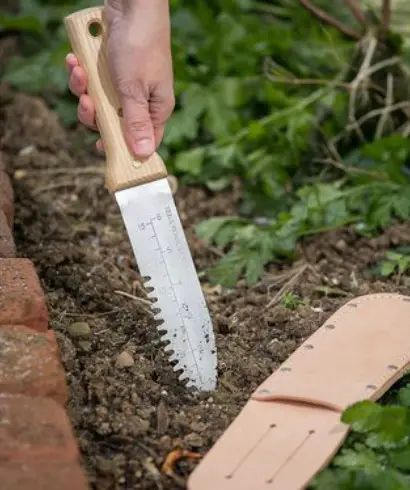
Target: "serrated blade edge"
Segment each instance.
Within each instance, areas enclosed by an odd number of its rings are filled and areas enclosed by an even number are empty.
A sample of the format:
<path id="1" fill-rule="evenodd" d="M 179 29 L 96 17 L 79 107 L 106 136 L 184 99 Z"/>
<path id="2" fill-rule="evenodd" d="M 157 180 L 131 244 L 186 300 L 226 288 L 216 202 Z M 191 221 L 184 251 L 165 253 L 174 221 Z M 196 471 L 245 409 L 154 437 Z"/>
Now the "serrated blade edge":
<path id="1" fill-rule="evenodd" d="M 174 371 L 182 370 L 179 380 L 186 380 L 188 387 L 192 386 L 201 391 L 215 390 L 217 378 L 217 360 L 214 334 L 210 316 L 183 229 L 167 179 L 165 178 L 154 182 L 119 191 L 115 194 L 132 247 L 141 276 L 149 278 L 144 285 L 154 289 L 147 296 L 158 299 L 152 307 L 160 310 L 154 318 L 165 322 L 157 328 L 164 333 L 161 339 L 168 344 L 164 350 L 170 355 L 169 360 L 176 363 Z"/>

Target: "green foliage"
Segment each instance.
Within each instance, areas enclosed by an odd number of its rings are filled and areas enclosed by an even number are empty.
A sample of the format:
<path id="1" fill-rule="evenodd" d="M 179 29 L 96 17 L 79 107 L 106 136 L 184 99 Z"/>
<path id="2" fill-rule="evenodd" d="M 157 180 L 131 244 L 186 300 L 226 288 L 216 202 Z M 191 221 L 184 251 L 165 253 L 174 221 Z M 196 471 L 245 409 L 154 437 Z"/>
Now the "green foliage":
<path id="1" fill-rule="evenodd" d="M 283 307 L 289 309 L 294 310 L 298 308 L 301 305 L 305 303 L 305 301 L 297 295 L 291 292 L 285 292 L 282 297 L 280 303 Z"/>
<path id="2" fill-rule="evenodd" d="M 331 466 L 316 477 L 311 488 L 318 490 L 376 490 L 404 490 L 410 488 L 410 384 L 402 386 L 389 405 L 384 405 L 369 401 L 362 401 L 346 409 L 342 417 L 342 421 L 351 426 L 352 432 L 343 448 L 335 458 Z"/>
<path id="3" fill-rule="evenodd" d="M 402 247 L 394 251 L 392 250 L 387 252 L 384 260 L 380 262 L 376 268 L 375 272 L 383 277 L 389 277 L 397 273 L 400 276 L 406 273 L 410 268 L 410 247 Z"/>
<path id="4" fill-rule="evenodd" d="M 232 287 L 242 275 L 250 285 L 259 279 L 266 265 L 271 262 L 294 258 L 296 244 L 306 236 L 351 224 L 363 235 L 372 236 L 398 219 L 408 219 L 410 215 L 410 180 L 405 171 L 409 156 L 409 138 L 394 129 L 402 122 L 399 110 L 392 111 L 396 120 L 385 114 L 372 116 L 374 97 L 361 91 L 357 117 L 365 117 L 367 123 L 358 131 L 349 119 L 350 95 L 344 86 L 355 74 L 346 74 L 346 68 L 354 57 L 354 44 L 344 38 L 335 30 L 315 22 L 311 14 L 301 7 L 299 0 L 197 0 L 190 2 L 172 0 L 171 7 L 173 32 L 172 41 L 177 105 L 166 131 L 160 151 L 169 169 L 185 183 L 205 185 L 212 193 L 227 189 L 238 177 L 243 185 L 243 194 L 237 216 L 216 218 L 201 223 L 198 228 L 199 235 L 224 250 L 224 257 L 208 274 L 210 280 Z M 19 16 L 0 15 L 0 27 L 4 30 L 18 30 L 23 33 L 21 54 L 6 67 L 4 80 L 27 92 L 43 95 L 59 113 L 66 124 L 71 125 L 76 121 L 75 99 L 68 94 L 64 58 L 70 49 L 62 23 L 63 16 L 82 8 L 102 3 L 96 0 L 77 0 L 70 4 L 63 0 L 22 0 Z M 353 25 L 349 9 L 342 9 L 338 3 L 319 0 L 315 2 L 344 22 Z M 403 81 L 394 79 L 395 88 Z M 410 87 L 405 79 L 400 86 Z M 401 54 L 398 50 L 384 56 Z M 370 107 L 363 105 L 368 98 Z"/>

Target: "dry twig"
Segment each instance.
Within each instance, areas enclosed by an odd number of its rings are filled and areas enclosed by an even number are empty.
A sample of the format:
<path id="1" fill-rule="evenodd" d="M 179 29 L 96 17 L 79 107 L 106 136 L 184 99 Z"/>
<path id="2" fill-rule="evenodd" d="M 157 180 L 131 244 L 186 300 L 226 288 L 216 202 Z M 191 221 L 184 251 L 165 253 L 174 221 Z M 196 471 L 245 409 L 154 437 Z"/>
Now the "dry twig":
<path id="1" fill-rule="evenodd" d="M 145 308 L 145 305 L 152 306 L 152 302 L 148 300 L 141 298 L 126 292 L 117 290 L 113 292 L 116 294 L 132 299 L 141 305 L 143 310 L 148 314 L 152 316 L 153 312 L 149 309 Z"/>
<path id="2" fill-rule="evenodd" d="M 309 267 L 309 264 L 304 264 L 295 270 L 294 270 L 290 278 L 280 289 L 275 295 L 268 303 L 266 306 L 266 309 L 270 308 L 278 303 L 286 292 L 289 292 L 292 288 L 302 276 Z"/>
<path id="3" fill-rule="evenodd" d="M 386 37 L 387 35 L 391 20 L 391 0 L 383 0 L 381 14 L 381 31 L 380 33 L 382 37 Z"/>
<path id="4" fill-rule="evenodd" d="M 361 8 L 360 9 L 359 2 L 356 0 L 345 0 L 345 2 L 350 9 L 352 13 L 356 19 L 361 25 L 361 26 L 366 27 L 366 20 L 365 15 Z"/>
<path id="5" fill-rule="evenodd" d="M 317 7 L 310 2 L 310 0 L 299 0 L 302 5 L 310 12 L 321 20 L 334 27 L 346 36 L 356 40 L 361 40 L 361 35 L 354 31 L 338 20 L 328 14 L 323 10 Z"/>

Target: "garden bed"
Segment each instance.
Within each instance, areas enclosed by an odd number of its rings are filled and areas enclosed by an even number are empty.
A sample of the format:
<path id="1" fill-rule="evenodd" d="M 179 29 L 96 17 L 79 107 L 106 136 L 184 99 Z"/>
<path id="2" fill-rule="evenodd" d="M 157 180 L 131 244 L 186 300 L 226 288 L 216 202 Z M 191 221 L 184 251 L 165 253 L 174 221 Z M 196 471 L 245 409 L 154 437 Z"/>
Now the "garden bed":
<path id="1" fill-rule="evenodd" d="M 410 224 L 397 225 L 375 239 L 360 238 L 348 228 L 308 240 L 298 249 L 299 261 L 290 268 L 272 269 L 255 288 L 247 288 L 240 282 L 233 291 L 203 284 L 216 332 L 220 378 L 217 392 L 203 396 L 192 396 L 180 385 L 159 346 L 159 338 L 144 299 L 144 294 L 116 203 L 104 188 L 103 161 L 96 154 L 85 130 L 65 131 L 43 101 L 1 86 L 1 136 L 3 156 L 10 170 L 15 192 L 15 239 L 20 255 L 33 260 L 47 296 L 51 327 L 56 333 L 70 389 L 69 411 L 92 487 L 99 490 L 136 488 L 145 490 L 180 488 L 196 461 L 180 462 L 171 476 L 162 474 L 161 466 L 168 453 L 177 447 L 204 453 L 218 438 L 238 413 L 254 389 L 339 307 L 350 298 L 373 292 L 408 292 L 408 288 L 395 280 L 381 281 L 370 272 L 390 248 L 410 243 Z M 179 188 L 175 197 L 198 270 L 203 270 L 219 258 L 219 251 L 201 242 L 195 235 L 194 225 L 206 217 L 233 214 L 239 195 L 227 192 L 212 195 L 200 188 Z M 274 297 L 286 283 L 290 292 L 277 302 Z M 273 282 L 279 272 L 283 275 L 281 284 Z"/>

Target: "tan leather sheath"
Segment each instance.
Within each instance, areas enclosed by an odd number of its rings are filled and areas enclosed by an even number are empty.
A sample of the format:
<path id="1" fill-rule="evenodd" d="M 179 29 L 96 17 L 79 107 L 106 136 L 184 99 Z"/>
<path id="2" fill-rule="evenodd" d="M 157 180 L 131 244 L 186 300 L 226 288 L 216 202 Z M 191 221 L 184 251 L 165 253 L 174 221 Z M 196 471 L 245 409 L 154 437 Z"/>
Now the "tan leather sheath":
<path id="1" fill-rule="evenodd" d="M 188 490 L 298 490 L 305 489 L 317 473 L 329 463 L 347 436 L 349 427 L 339 421 L 344 408 L 363 399 L 377 400 L 410 368 L 410 297 L 392 294 L 375 294 L 357 298 L 347 303 L 307 340 L 268 378 L 255 391 L 239 415 L 204 458 L 189 478 Z"/>

